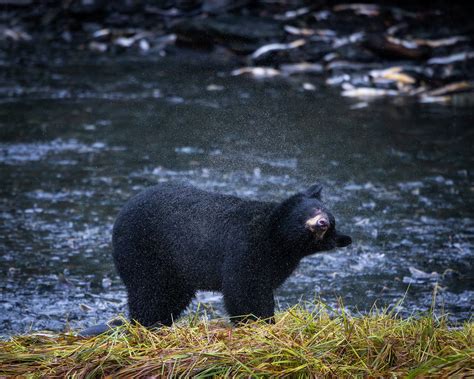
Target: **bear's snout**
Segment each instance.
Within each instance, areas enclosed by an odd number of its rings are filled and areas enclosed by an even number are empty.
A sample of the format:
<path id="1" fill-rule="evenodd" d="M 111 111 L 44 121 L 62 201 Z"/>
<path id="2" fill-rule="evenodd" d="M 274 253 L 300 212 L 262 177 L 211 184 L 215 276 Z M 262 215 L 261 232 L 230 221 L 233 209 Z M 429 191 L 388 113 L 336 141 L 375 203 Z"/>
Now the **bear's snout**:
<path id="1" fill-rule="evenodd" d="M 323 230 L 327 230 L 329 226 L 329 220 L 326 218 L 321 218 L 317 221 L 316 226 L 316 227 Z"/>
<path id="2" fill-rule="evenodd" d="M 318 239 L 323 239 L 324 235 L 329 228 L 330 226 L 330 222 L 328 216 L 324 213 L 318 213 L 317 215 L 307 220 L 305 224 L 308 229 L 315 234 Z"/>

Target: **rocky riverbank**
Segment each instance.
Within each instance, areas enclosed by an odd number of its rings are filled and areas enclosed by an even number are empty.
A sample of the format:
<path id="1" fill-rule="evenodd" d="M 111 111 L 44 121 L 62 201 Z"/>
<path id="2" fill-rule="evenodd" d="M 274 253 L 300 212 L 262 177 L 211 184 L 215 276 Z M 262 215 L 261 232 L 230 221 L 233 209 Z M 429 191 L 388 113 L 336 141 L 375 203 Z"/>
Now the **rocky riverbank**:
<path id="1" fill-rule="evenodd" d="M 248 75 L 258 78 L 286 77 L 304 74 L 302 89 L 310 91 L 316 89 L 315 81 L 339 88 L 343 96 L 353 97 L 363 100 L 354 107 L 364 107 L 367 100 L 383 97 L 398 99 L 407 98 L 422 102 L 462 105 L 471 105 L 474 101 L 474 25 L 469 15 L 470 6 L 449 6 L 440 2 L 427 8 L 423 3 L 399 2 L 361 3 L 288 1 L 279 3 L 260 1 L 164 1 L 158 2 L 136 1 L 105 2 L 97 0 L 67 1 L 36 4 L 29 0 L 3 0 L 0 4 L 2 10 L 0 24 L 0 61 L 3 65 L 15 60 L 28 63 L 30 57 L 47 60 L 49 50 L 74 50 L 97 54 L 147 54 L 152 55 L 179 54 L 180 48 L 204 49 L 235 62 L 235 69 L 228 75 Z"/>

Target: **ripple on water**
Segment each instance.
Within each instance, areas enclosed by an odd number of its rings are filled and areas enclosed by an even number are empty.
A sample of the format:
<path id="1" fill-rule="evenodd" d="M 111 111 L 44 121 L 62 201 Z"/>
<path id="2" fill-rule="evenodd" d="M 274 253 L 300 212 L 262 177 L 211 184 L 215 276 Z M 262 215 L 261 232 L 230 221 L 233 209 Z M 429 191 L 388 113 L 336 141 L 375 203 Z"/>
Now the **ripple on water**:
<path id="1" fill-rule="evenodd" d="M 63 139 L 57 139 L 47 142 L 17 143 L 0 143 L 0 163 L 11 165 L 16 165 L 29 162 L 42 160 L 52 155 L 67 152 L 72 152 L 80 154 L 91 153 L 95 153 L 103 150 L 106 148 L 106 144 L 102 142 L 96 142 L 92 144 L 84 144 L 75 139 L 61 140 Z"/>

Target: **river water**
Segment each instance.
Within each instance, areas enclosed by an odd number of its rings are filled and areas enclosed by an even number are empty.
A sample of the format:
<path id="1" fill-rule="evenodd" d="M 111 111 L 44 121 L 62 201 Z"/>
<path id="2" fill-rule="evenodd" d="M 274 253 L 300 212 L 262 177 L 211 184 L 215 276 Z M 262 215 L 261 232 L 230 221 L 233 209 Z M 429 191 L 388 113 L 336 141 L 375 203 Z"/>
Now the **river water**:
<path id="1" fill-rule="evenodd" d="M 260 80 L 228 75 L 234 66 L 199 54 L 183 53 L 179 56 L 154 59 L 137 57 L 116 59 L 80 56 L 21 66 L 3 63 L 0 81 L 0 335 L 6 335 L 40 329 L 62 330 L 87 326 L 126 311 L 125 291 L 112 266 L 110 240 L 113 221 L 123 202 L 144 188 L 163 181 L 191 183 L 199 188 L 258 199 L 280 200 L 317 180 L 324 184 L 324 198 L 336 216 L 340 231 L 353 235 L 353 246 L 304 259 L 294 275 L 276 292 L 280 309 L 296 302 L 321 299 L 333 306 L 341 299 L 350 311 L 368 311 L 373 305 L 390 306 L 405 315 L 429 310 L 436 290 L 436 311 L 447 313 L 454 322 L 470 319 L 474 306 L 473 244 L 474 240 L 474 185 L 472 180 L 474 129 L 474 110 L 400 101 L 377 101 L 367 105 L 340 96 L 314 77 Z M 209 314 L 223 315 L 222 300 L 218 293 L 198 293 Z M 301 83 L 311 81 L 317 90 L 305 91 Z"/>

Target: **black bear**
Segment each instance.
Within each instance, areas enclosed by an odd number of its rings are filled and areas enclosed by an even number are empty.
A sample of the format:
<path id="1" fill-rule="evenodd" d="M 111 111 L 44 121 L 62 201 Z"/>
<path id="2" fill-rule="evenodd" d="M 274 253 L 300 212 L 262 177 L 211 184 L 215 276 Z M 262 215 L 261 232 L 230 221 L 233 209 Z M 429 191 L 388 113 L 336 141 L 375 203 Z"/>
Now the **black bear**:
<path id="1" fill-rule="evenodd" d="M 321 185 L 315 184 L 304 192 L 298 193 L 279 203 L 246 200 L 233 196 L 206 192 L 187 185 L 161 184 L 148 189 L 129 200 L 119 214 L 113 229 L 113 254 L 115 265 L 127 289 L 130 318 L 146 326 L 171 325 L 191 301 L 197 290 L 222 291 L 224 298 L 225 307 L 232 320 L 238 322 L 259 318 L 272 322 L 274 313 L 274 290 L 288 278 L 303 257 L 318 252 L 349 245 L 351 238 L 336 231 L 335 219 L 321 201 Z"/>

